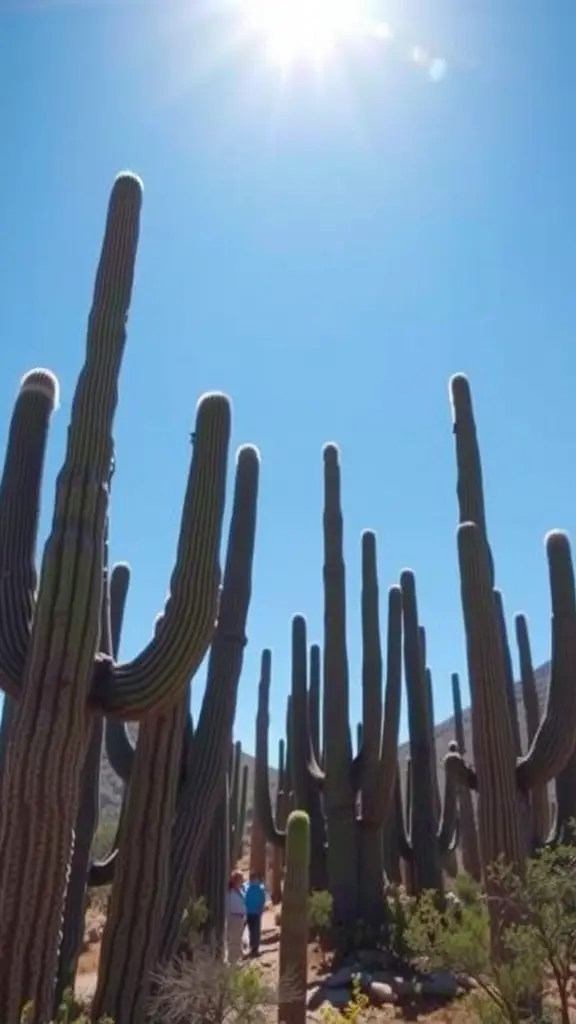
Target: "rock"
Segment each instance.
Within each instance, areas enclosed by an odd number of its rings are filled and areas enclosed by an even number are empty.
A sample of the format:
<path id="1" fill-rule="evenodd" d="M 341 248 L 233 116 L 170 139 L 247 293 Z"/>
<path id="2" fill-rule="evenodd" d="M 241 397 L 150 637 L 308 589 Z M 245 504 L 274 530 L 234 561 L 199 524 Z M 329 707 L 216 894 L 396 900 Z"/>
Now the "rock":
<path id="1" fill-rule="evenodd" d="M 424 975 L 420 979 L 420 990 L 423 995 L 428 996 L 435 996 L 450 999 L 455 998 L 458 992 L 459 985 L 454 975 L 449 970 L 436 970 Z"/>
<path id="2" fill-rule="evenodd" d="M 86 935 L 87 942 L 91 944 L 97 943 L 100 939 L 102 934 L 102 928 L 97 925 L 93 925 L 88 928 Z"/>
<path id="3" fill-rule="evenodd" d="M 390 985 L 384 982 L 372 981 L 367 990 L 367 994 L 373 1004 L 378 1006 L 397 1002 L 398 997 Z"/>
<path id="4" fill-rule="evenodd" d="M 341 988 L 346 986 L 350 987 L 354 976 L 357 972 L 353 966 L 343 966 L 330 975 L 323 979 L 323 987 L 331 989 L 334 988 Z"/>
<path id="5" fill-rule="evenodd" d="M 387 950 L 360 950 L 356 955 L 358 962 L 369 970 L 374 971 L 378 969 L 390 969 L 395 960 L 394 954 Z"/>
<path id="6" fill-rule="evenodd" d="M 308 1009 L 318 1009 L 321 1005 L 325 1003 L 339 1009 L 345 1008 L 349 1003 L 351 999 L 351 990 L 348 986 L 340 988 L 329 988 L 323 985 L 318 988 L 313 990 L 309 996 L 308 1005 Z"/>

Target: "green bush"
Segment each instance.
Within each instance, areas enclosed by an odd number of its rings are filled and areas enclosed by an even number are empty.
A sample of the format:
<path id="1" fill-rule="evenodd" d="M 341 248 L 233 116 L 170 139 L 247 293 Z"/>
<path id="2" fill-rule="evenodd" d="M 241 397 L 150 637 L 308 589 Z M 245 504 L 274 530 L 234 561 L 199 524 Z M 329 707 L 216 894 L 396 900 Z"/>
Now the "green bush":
<path id="1" fill-rule="evenodd" d="M 575 979 L 573 966 L 576 960 L 576 851 L 566 847 L 547 850 L 528 862 L 523 877 L 501 862 L 490 871 L 490 888 L 507 923 L 502 925 L 499 956 L 493 953 L 491 942 L 491 926 L 488 898 L 478 893 L 474 899 L 470 887 L 466 888 L 465 898 L 448 903 L 444 911 L 439 911 L 432 892 L 422 894 L 406 928 L 406 941 L 425 969 L 446 968 L 465 975 L 476 983 L 477 991 L 470 996 L 470 1006 L 484 1024 L 518 1024 L 528 1016 L 542 1017 L 542 993 L 546 994 L 545 981 L 552 977 L 560 1005 L 559 1017 L 563 1024 L 570 1023 L 569 996 L 574 990 Z"/>
<path id="2" fill-rule="evenodd" d="M 311 893 L 308 900 L 308 922 L 310 933 L 312 938 L 320 942 L 325 940 L 332 925 L 333 915 L 333 899 L 330 893 L 325 890 L 316 890 Z"/>

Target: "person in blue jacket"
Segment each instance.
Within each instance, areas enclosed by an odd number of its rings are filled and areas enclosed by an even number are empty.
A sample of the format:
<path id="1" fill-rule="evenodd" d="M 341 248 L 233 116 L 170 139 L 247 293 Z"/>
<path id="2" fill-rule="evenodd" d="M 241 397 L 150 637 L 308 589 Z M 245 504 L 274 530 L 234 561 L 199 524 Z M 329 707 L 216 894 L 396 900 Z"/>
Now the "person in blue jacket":
<path id="1" fill-rule="evenodd" d="M 246 913 L 246 921 L 249 933 L 250 955 L 254 957 L 258 956 L 260 947 L 262 915 L 268 901 L 268 897 L 265 886 L 257 874 L 252 871 L 249 883 L 246 888 L 244 894 Z"/>

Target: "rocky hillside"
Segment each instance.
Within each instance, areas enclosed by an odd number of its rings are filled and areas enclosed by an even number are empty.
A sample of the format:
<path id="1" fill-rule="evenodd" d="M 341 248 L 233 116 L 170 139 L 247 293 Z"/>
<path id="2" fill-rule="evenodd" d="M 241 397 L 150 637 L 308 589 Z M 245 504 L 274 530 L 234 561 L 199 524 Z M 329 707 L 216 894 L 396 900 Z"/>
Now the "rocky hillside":
<path id="1" fill-rule="evenodd" d="M 112 770 L 104 755 L 102 766 L 101 789 L 101 821 L 115 819 L 118 814 L 123 789 L 122 784 Z M 447 752 L 449 743 L 454 738 L 453 717 L 435 726 L 438 765 L 440 771 L 442 759 Z M 537 670 L 536 677 L 541 709 L 545 704 L 549 675 L 549 663 Z M 525 721 L 520 688 L 517 685 L 517 700 L 524 747 L 526 743 Z M 243 762 L 249 766 L 249 803 L 251 803 L 254 769 L 254 758 L 249 755 L 243 755 Z M 471 727 L 470 712 L 468 708 L 464 713 L 464 720 L 467 750 L 471 753 Z M 399 753 L 402 775 L 404 777 L 404 766 L 409 753 L 409 745 L 406 743 L 401 746 Z M 273 794 L 276 787 L 276 773 L 271 771 Z M 135 740 L 136 734 L 135 727 L 132 734 Z"/>

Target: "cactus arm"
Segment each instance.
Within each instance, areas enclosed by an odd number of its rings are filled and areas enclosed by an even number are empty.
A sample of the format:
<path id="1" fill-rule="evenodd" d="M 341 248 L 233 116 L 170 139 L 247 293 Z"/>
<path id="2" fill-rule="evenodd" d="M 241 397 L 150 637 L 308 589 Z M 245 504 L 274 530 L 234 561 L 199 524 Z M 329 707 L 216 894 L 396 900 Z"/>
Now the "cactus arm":
<path id="1" fill-rule="evenodd" d="M 106 755 L 113 771 L 124 784 L 128 783 L 132 773 L 135 754 L 135 748 L 129 736 L 125 723 L 112 719 L 106 719 L 104 727 L 104 738 Z"/>
<path id="2" fill-rule="evenodd" d="M 520 614 L 515 617 L 515 629 L 519 658 L 522 695 L 526 724 L 528 743 L 529 748 L 538 730 L 540 715 L 538 695 L 533 665 L 527 621 L 524 615 Z M 550 812 L 548 798 L 547 785 L 533 787 L 530 797 L 533 833 L 536 846 L 547 840 L 550 827 Z M 558 775 L 556 785 L 558 789 Z"/>
<path id="3" fill-rule="evenodd" d="M 35 556 L 40 508 L 41 488 L 50 418 L 58 403 L 58 382 L 48 370 L 37 369 L 29 372 L 22 380 L 12 415 L 0 488 L 0 688 L 15 699 L 19 696 L 26 657 L 34 608 L 37 583 Z"/>
<path id="4" fill-rule="evenodd" d="M 306 1024 L 307 1014 L 308 948 L 308 909 L 310 842 L 310 822 L 304 811 L 293 811 L 288 818 L 286 834 L 285 878 L 279 948 L 278 1024 Z"/>
<path id="5" fill-rule="evenodd" d="M 444 796 L 442 808 L 442 815 L 438 830 L 438 839 L 440 856 L 444 857 L 455 850 L 458 844 L 459 829 L 457 799 L 457 786 L 453 776 L 449 772 L 445 772 L 444 787 Z M 457 744 L 453 740 L 448 747 L 450 751 L 456 752 Z"/>
<path id="6" fill-rule="evenodd" d="M 502 592 L 498 589 L 494 589 L 494 597 L 502 642 L 502 648 L 504 663 L 506 690 L 506 696 L 517 756 L 521 758 L 522 752 L 518 711 L 518 707 L 511 654 Z"/>
<path id="7" fill-rule="evenodd" d="M 260 824 L 267 842 L 283 847 L 285 843 L 285 832 L 277 828 L 272 809 L 269 782 L 268 747 L 269 721 L 269 707 L 271 676 L 271 651 L 266 649 L 262 652 L 260 678 L 258 690 L 258 707 L 256 725 L 255 773 L 254 790 L 254 805 L 253 814 Z"/>
<path id="8" fill-rule="evenodd" d="M 563 531 L 551 531 L 546 538 L 552 609 L 552 650 L 550 682 L 546 708 L 528 754 L 518 762 L 517 773 L 518 786 L 524 791 L 543 785 L 561 772 L 572 754 L 576 732 L 576 687 L 573 676 L 576 659 L 576 599 L 572 558 L 569 538 Z"/>
<path id="9" fill-rule="evenodd" d="M 206 689 L 194 737 L 193 772 L 179 795 L 172 837 L 170 868 L 170 883 L 164 919 L 160 954 L 163 959 L 172 957 L 176 950 L 180 925 L 205 837 L 216 812 L 222 789 L 222 779 L 226 773 L 236 707 L 238 687 L 243 664 L 247 623 L 252 591 L 252 574 L 256 534 L 260 457 L 256 447 L 245 445 L 238 451 L 233 504 L 218 622 L 209 657 Z"/>
<path id="10" fill-rule="evenodd" d="M 407 697 L 412 775 L 412 808 L 410 838 L 416 890 L 433 889 L 443 892 L 443 880 L 438 845 L 436 837 L 437 825 L 434 809 L 434 787 L 431 768 L 430 733 L 428 713 L 428 696 L 418 624 L 418 612 L 415 576 L 410 570 L 403 570 L 400 579 L 402 598 L 404 633 L 404 665 Z"/>
<path id="11" fill-rule="evenodd" d="M 89 742 L 87 701 L 98 645 L 104 545 L 113 450 L 112 429 L 118 394 L 117 385 L 126 339 L 126 325 L 132 290 L 142 195 L 139 180 L 125 174 L 117 180 L 112 193 L 89 321 L 85 359 L 74 395 L 64 463 L 57 479 L 53 522 L 44 552 L 41 578 L 18 708 L 13 725 L 14 742 L 3 779 L 4 806 L 30 809 L 27 813 L 6 815 L 0 831 L 0 887 L 3 913 L 0 917 L 0 1020 L 17 1021 L 23 1004 L 31 999 L 38 1020 L 50 1019 L 58 956 L 59 939 L 72 837 L 77 812 L 81 769 Z"/>
<path id="12" fill-rule="evenodd" d="M 201 397 L 197 407 L 195 436 L 181 523 L 176 561 L 170 584 L 170 594 L 163 614 L 157 621 L 153 638 L 146 647 L 132 662 L 107 668 L 96 677 L 92 697 L 98 708 L 107 716 L 139 721 L 151 710 L 160 708 L 178 697 L 198 668 L 210 644 L 216 621 L 220 580 L 219 553 L 225 498 L 226 475 L 231 416 L 230 403 L 224 395 L 213 393 Z"/>
<path id="13" fill-rule="evenodd" d="M 482 533 L 488 548 L 489 570 L 491 583 L 494 587 L 494 564 L 488 541 L 483 482 L 483 474 L 470 386 L 467 377 L 463 374 L 456 374 L 451 378 L 449 386 L 456 454 L 457 472 L 457 492 L 460 524 L 470 522 L 477 524 Z"/>
<path id="14" fill-rule="evenodd" d="M 527 730 L 528 742 L 532 743 L 539 727 L 540 713 L 527 621 L 523 614 L 517 614 L 515 618 L 515 628 L 519 659 L 521 683 Z"/>
<path id="15" fill-rule="evenodd" d="M 386 681 L 384 693 L 384 716 L 379 767 L 379 782 L 382 804 L 384 821 L 392 811 L 398 766 L 398 738 L 400 727 L 400 716 L 402 697 L 402 592 L 400 587 L 390 587 L 388 591 L 388 611 L 386 657 Z"/>
<path id="16" fill-rule="evenodd" d="M 314 763 L 319 766 L 321 760 L 320 745 L 320 692 L 321 654 L 319 645 L 311 644 L 309 654 L 309 677 L 308 700 L 308 712 L 311 753 Z"/>
<path id="17" fill-rule="evenodd" d="M 478 778 L 475 770 L 457 751 L 447 753 L 444 759 L 444 766 L 446 773 L 451 775 L 456 785 L 470 790 L 476 792 L 478 791 Z"/>

